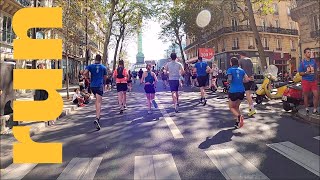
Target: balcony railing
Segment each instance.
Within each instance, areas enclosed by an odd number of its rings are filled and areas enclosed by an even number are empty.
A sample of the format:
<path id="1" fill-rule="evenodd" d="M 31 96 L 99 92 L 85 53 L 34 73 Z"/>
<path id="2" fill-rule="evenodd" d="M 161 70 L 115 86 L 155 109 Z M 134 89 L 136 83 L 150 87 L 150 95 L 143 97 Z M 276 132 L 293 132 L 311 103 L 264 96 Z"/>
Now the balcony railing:
<path id="1" fill-rule="evenodd" d="M 269 47 L 264 47 L 264 50 L 269 50 Z"/>
<path id="2" fill-rule="evenodd" d="M 14 0 L 23 6 L 25 6 L 26 7 L 31 5 L 31 4 L 30 0 Z"/>
<path id="3" fill-rule="evenodd" d="M 276 48 L 277 51 L 282 51 L 282 48 Z"/>
<path id="4" fill-rule="evenodd" d="M 311 38 L 320 38 L 320 28 L 319 30 L 313 31 L 310 33 Z"/>
<path id="5" fill-rule="evenodd" d="M 233 50 L 241 49 L 239 47 L 232 47 L 232 51 Z"/>
<path id="6" fill-rule="evenodd" d="M 224 27 L 215 32 L 207 33 L 208 34 L 206 38 L 199 41 L 199 40 L 192 43 L 185 47 L 187 48 L 184 49 L 187 49 L 201 42 L 201 43 L 205 43 L 205 41 L 216 38 L 224 34 L 229 33 L 247 31 L 252 31 L 251 26 L 249 25 L 240 25 L 236 27 L 235 26 L 229 27 Z M 298 30 L 294 29 L 288 29 L 272 27 L 258 26 L 257 27 L 258 31 L 261 32 L 273 33 L 280 34 L 294 35 L 298 35 Z M 319 33 L 318 31 L 318 35 L 319 37 Z"/>

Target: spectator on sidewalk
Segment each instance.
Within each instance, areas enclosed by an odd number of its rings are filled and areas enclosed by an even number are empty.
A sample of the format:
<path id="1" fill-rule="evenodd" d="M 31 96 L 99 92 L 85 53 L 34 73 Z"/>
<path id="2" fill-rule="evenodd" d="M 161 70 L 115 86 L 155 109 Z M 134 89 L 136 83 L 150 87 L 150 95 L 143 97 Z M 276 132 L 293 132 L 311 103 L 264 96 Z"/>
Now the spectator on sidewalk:
<path id="1" fill-rule="evenodd" d="M 306 110 L 306 114 L 309 115 L 309 103 L 308 101 L 309 93 L 312 92 L 314 97 L 313 100 L 314 109 L 313 112 L 315 114 L 319 114 L 318 109 L 319 94 L 318 87 L 318 76 L 317 65 L 315 59 L 311 58 L 311 49 L 307 47 L 304 51 L 305 58 L 301 61 L 299 68 L 299 73 L 302 77 L 302 87 L 303 91 L 304 103 Z"/>
<path id="2" fill-rule="evenodd" d="M 79 87 L 81 92 L 83 89 L 85 89 L 85 78 L 83 74 L 84 72 L 84 70 L 80 70 L 78 77 L 79 81 Z"/>
<path id="3" fill-rule="evenodd" d="M 78 88 L 74 90 L 75 92 L 73 96 L 72 103 L 73 101 L 73 103 L 78 105 L 78 107 L 83 107 L 84 105 L 84 101 L 85 101 L 83 96 L 81 94 L 79 89 Z"/>
<path id="4" fill-rule="evenodd" d="M 84 104 L 89 104 L 90 100 L 91 100 L 91 96 L 90 93 L 89 93 L 84 89 L 83 89 L 80 94 L 81 94 L 82 97 L 84 97 Z"/>

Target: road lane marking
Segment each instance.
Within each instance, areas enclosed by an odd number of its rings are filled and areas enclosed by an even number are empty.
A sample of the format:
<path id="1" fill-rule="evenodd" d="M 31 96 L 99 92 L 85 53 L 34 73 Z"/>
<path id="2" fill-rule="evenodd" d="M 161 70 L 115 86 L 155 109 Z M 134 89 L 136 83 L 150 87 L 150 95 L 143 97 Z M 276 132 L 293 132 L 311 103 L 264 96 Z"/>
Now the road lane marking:
<path id="1" fill-rule="evenodd" d="M 165 109 L 163 105 L 158 103 L 158 105 L 159 109 L 163 116 L 172 134 L 175 139 L 179 139 L 184 138 L 182 134 L 174 122 Z M 160 102 L 161 101 L 157 98 L 156 97 L 156 101 Z"/>
<path id="2" fill-rule="evenodd" d="M 315 139 L 320 140 L 320 136 L 316 136 L 315 138 L 314 136 Z"/>
<path id="3" fill-rule="evenodd" d="M 232 180 L 243 179 L 251 179 L 268 180 L 269 178 L 265 175 L 247 160 L 239 153 L 234 149 L 230 148 L 231 149 L 221 149 L 205 151 L 207 155 L 216 166 L 226 179 Z"/>
<path id="4" fill-rule="evenodd" d="M 31 171 L 37 164 L 32 164 L 27 163 L 23 164 L 12 164 L 6 168 L 5 169 L 1 169 L 1 174 L 0 178 L 1 180 L 10 179 L 20 180 L 21 179 Z"/>
<path id="5" fill-rule="evenodd" d="M 94 158 L 74 158 L 69 162 L 67 166 L 63 171 L 58 178 L 58 180 L 82 179 L 86 180 L 87 179 L 93 179 L 102 160 L 102 157 L 96 157 Z"/>
<path id="6" fill-rule="evenodd" d="M 268 146 L 284 156 L 298 164 L 313 173 L 318 176 L 320 176 L 320 167 L 319 163 L 320 161 L 320 157 L 317 155 L 311 152 L 292 143 L 288 141 L 284 142 L 270 144 L 266 145 Z"/>
<path id="7" fill-rule="evenodd" d="M 171 154 L 161 154 L 159 155 L 135 156 L 134 178 L 134 180 L 142 180 L 146 179 L 150 180 L 165 179 L 179 180 L 181 179 L 179 174 L 175 163 L 173 158 Z"/>

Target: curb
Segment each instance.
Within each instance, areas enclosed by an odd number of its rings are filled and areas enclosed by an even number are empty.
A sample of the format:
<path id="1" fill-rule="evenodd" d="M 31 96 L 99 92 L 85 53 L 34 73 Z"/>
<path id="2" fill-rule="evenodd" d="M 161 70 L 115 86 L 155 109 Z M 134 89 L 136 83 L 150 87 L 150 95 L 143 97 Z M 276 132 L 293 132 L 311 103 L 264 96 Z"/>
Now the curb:
<path id="1" fill-rule="evenodd" d="M 297 114 L 296 112 L 296 116 L 300 118 L 298 119 L 303 121 L 304 122 L 305 122 L 315 125 L 320 126 L 320 116 L 316 117 L 318 116 L 311 115 L 307 116 L 299 111 Z"/>

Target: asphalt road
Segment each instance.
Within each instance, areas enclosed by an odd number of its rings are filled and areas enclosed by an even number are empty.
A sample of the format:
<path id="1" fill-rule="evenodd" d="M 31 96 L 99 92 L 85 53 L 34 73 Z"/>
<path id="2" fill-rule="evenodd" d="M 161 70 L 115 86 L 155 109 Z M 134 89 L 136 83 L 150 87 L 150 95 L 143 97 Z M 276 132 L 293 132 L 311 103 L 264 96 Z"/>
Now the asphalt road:
<path id="1" fill-rule="evenodd" d="M 209 93 L 207 106 L 203 106 L 198 103 L 199 99 L 198 89 L 186 88 L 182 89 L 180 101 L 180 113 L 175 113 L 172 106 L 170 92 L 164 90 L 159 84 L 157 95 L 158 109 L 154 109 L 151 115 L 147 114 L 145 97 L 142 86 L 136 85 L 133 92 L 128 93 L 128 108 L 123 114 L 119 114 L 116 91 L 107 92 L 104 96 L 100 131 L 96 131 L 93 121 L 95 116 L 94 104 L 92 103 L 73 114 L 58 121 L 55 126 L 48 128 L 32 138 L 38 142 L 63 142 L 63 164 L 12 164 L 5 169 L 1 169 L 1 179 L 120 179 L 320 179 L 320 152 L 319 127 L 307 124 L 292 118 L 290 113 L 283 112 L 279 101 L 265 102 L 257 107 L 258 114 L 251 118 L 245 118 L 245 126 L 240 129 L 233 129 L 234 122 L 233 117 L 228 109 L 226 95 L 219 93 Z M 244 113 L 248 113 L 246 102 L 242 102 L 241 108 Z"/>

